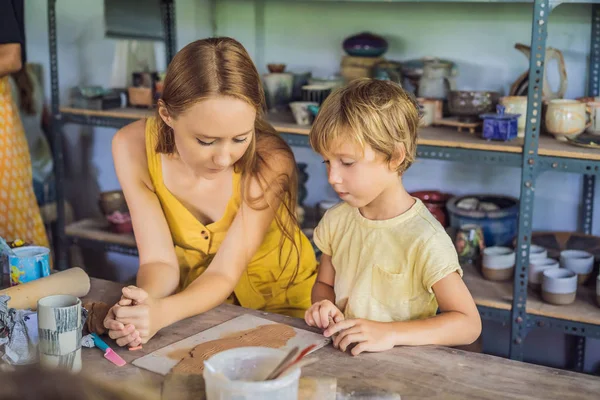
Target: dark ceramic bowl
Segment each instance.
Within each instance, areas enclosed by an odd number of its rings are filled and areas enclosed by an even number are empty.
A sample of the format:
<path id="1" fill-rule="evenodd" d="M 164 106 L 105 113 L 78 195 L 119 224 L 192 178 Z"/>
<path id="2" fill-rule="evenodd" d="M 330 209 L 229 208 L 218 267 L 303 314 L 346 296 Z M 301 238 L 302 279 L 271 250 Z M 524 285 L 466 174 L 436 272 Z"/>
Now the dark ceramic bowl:
<path id="1" fill-rule="evenodd" d="M 458 116 L 459 121 L 468 122 L 474 122 L 479 121 L 479 114 L 494 112 L 498 103 L 500 96 L 499 92 L 487 91 L 463 91 L 455 90 L 449 92 L 448 99 L 448 104 L 450 115 Z"/>

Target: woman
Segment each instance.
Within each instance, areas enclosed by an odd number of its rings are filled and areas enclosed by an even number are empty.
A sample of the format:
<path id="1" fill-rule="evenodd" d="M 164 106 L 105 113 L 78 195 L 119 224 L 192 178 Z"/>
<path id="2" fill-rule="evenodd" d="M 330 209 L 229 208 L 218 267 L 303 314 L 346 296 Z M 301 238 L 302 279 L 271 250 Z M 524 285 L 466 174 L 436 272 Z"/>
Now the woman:
<path id="1" fill-rule="evenodd" d="M 9 241 L 20 239 L 38 245 L 48 247 L 48 241 L 40 213 L 32 187 L 32 174 L 30 156 L 27 142 L 19 115 L 18 109 L 11 94 L 11 87 L 9 83 L 9 75 L 20 70 L 24 64 L 24 43 L 23 2 L 19 0 L 0 1 L 0 235 Z"/>
<path id="2" fill-rule="evenodd" d="M 119 131 L 113 141 L 113 153 L 116 171 L 130 210 L 140 257 L 137 287 L 124 288 L 122 300 L 112 308 L 105 320 L 105 326 L 119 345 L 134 347 L 147 341 L 160 329 L 183 319 L 208 311 L 226 300 L 245 307 L 301 317 L 310 305 L 310 292 L 316 276 L 316 259 L 309 241 L 300 231 L 295 218 L 297 180 L 293 152 L 264 119 L 265 98 L 259 74 L 241 43 L 229 38 L 211 38 L 190 43 L 174 57 L 167 70 L 162 97 L 158 104 L 156 117 L 132 123 Z"/>

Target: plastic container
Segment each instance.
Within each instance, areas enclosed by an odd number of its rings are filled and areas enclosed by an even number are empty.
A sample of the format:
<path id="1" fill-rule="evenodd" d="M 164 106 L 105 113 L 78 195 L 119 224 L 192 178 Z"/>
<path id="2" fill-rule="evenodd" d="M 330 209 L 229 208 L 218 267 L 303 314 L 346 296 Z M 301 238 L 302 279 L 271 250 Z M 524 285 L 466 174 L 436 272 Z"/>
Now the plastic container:
<path id="1" fill-rule="evenodd" d="M 453 197 L 449 199 L 446 205 L 450 218 L 450 226 L 457 229 L 464 225 L 473 224 L 480 226 L 483 232 L 486 246 L 511 246 L 514 238 L 517 232 L 519 203 L 517 199 L 511 197 L 498 195 L 466 195 L 468 196 Z M 495 210 L 483 210 L 477 206 L 482 203 L 494 204 L 499 208 Z M 458 208 L 458 204 L 465 201 L 470 202 L 475 206 L 472 210 Z"/>
<path id="2" fill-rule="evenodd" d="M 204 368 L 203 375 L 205 382 L 207 400 L 297 400 L 299 380 L 301 373 L 300 369 L 275 380 L 267 381 L 262 380 L 279 364 L 288 352 L 282 350 L 263 347 L 242 347 L 224 351 L 216 354 L 207 360 L 217 373 L 211 372 L 208 368 Z"/>

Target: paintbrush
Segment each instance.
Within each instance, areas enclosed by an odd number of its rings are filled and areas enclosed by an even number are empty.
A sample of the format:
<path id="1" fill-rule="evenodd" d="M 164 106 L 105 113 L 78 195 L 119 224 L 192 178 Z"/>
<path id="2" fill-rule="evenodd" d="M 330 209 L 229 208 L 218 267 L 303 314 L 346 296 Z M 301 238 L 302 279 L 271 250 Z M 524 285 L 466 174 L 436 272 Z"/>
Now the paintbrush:
<path id="1" fill-rule="evenodd" d="M 265 379 L 266 380 L 271 380 L 275 378 L 290 362 L 292 362 L 293 358 L 299 350 L 299 349 L 296 345 L 283 359 L 275 368 Z"/>

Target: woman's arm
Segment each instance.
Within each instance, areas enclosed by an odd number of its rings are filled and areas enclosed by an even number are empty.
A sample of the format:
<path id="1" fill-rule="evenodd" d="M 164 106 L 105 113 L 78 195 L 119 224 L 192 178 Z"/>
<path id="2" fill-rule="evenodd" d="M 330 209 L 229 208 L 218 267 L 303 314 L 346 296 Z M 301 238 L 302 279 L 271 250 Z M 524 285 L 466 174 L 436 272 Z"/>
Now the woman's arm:
<path id="1" fill-rule="evenodd" d="M 22 68 L 21 51 L 21 45 L 18 43 L 8 43 L 4 44 L 0 44 L 0 78 L 18 71 Z"/>
<path id="2" fill-rule="evenodd" d="M 275 212 L 281 203 L 279 199 L 280 195 L 276 181 L 282 174 L 291 176 L 295 167 L 294 158 L 282 151 L 280 154 L 270 154 L 269 171 L 264 172 L 267 191 L 264 195 L 272 207 L 256 209 L 245 203 L 242 204 L 214 258 L 205 272 L 181 292 L 159 299 L 155 299 L 136 288 L 124 288 L 124 295 L 136 302 L 141 304 L 129 307 L 121 307 L 115 311 L 117 319 L 124 324 L 134 324 L 141 334 L 143 343 L 153 336 L 157 331 L 178 321 L 207 311 L 219 305 L 232 293 L 242 274 L 263 241 L 269 227 L 275 216 Z M 250 181 L 249 196 L 251 198 L 262 195 L 263 191 L 257 181 Z M 139 279 L 140 285 L 146 283 Z M 151 279 L 148 273 L 147 280 Z"/>
<path id="3" fill-rule="evenodd" d="M 162 298 L 174 293 L 178 286 L 180 273 L 172 238 L 161 206 L 152 186 L 148 170 L 145 147 L 145 121 L 137 121 L 119 130 L 113 139 L 112 148 L 116 172 L 127 202 L 131 217 L 140 259 L 140 265 L 137 277 L 137 285 L 148 293 L 152 298 Z"/>

